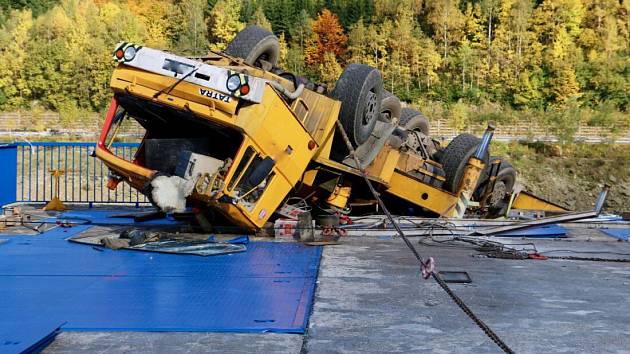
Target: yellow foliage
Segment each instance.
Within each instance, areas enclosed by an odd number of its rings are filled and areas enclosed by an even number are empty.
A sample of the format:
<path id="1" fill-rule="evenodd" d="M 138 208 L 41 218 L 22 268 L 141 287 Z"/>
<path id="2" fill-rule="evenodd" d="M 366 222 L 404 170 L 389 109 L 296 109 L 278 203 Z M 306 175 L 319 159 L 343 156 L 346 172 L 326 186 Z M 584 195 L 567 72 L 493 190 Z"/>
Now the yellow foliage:
<path id="1" fill-rule="evenodd" d="M 208 35 L 210 39 L 210 49 L 219 51 L 225 49 L 229 43 L 239 31 L 245 28 L 245 24 L 239 21 L 241 2 L 237 0 L 219 0 L 210 12 L 208 19 Z"/>
<path id="2" fill-rule="evenodd" d="M 342 72 L 342 67 L 338 62 L 336 57 L 334 53 L 330 52 L 324 53 L 323 63 L 319 64 L 318 69 L 318 73 L 323 83 L 324 83 L 328 86 L 329 90 L 333 89 L 335 83 L 341 74 Z"/>

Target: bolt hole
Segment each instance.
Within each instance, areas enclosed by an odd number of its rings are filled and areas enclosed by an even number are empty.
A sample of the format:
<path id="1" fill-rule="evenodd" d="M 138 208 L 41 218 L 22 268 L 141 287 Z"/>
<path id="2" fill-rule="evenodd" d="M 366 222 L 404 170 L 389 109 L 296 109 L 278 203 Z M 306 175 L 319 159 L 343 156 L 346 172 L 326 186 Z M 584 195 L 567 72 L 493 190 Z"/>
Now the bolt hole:
<path id="1" fill-rule="evenodd" d="M 429 196 L 427 193 L 423 193 L 421 196 L 422 200 L 427 200 Z"/>

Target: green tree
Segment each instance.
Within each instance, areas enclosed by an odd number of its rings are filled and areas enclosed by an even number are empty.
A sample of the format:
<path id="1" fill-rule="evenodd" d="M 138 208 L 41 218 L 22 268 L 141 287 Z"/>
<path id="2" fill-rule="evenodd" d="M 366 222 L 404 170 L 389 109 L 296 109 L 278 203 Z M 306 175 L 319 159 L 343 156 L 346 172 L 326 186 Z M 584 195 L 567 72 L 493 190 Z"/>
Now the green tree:
<path id="1" fill-rule="evenodd" d="M 229 43 L 239 31 L 243 29 L 245 25 L 239 21 L 239 15 L 241 7 L 241 2 L 238 0 L 219 0 L 210 12 L 207 19 L 208 29 L 208 37 L 210 44 L 210 48 L 214 50 L 222 50 L 226 48 Z"/>
<path id="2" fill-rule="evenodd" d="M 262 7 L 258 7 L 251 17 L 250 18 L 248 23 L 251 24 L 257 25 L 270 31 L 272 31 L 272 26 L 271 24 L 265 15 L 264 11 Z"/>
<path id="3" fill-rule="evenodd" d="M 206 25 L 204 14 L 207 4 L 205 0 L 179 0 L 175 6 L 175 12 L 172 17 L 172 27 L 174 33 L 172 39 L 174 49 L 178 52 L 185 54 L 203 54 L 208 44 L 208 30 L 210 27 Z"/>

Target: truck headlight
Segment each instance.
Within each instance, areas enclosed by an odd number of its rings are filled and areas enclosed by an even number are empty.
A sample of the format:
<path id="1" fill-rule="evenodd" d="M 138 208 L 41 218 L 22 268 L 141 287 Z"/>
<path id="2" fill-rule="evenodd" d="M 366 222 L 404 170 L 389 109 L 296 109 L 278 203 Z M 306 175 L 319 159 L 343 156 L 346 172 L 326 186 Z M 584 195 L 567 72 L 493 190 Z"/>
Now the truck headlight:
<path id="1" fill-rule="evenodd" d="M 135 47 L 133 46 L 128 46 L 124 51 L 124 58 L 126 61 L 130 61 L 133 60 L 137 52 Z"/>
<path id="2" fill-rule="evenodd" d="M 231 92 L 238 90 L 241 84 L 241 80 L 238 74 L 234 74 L 230 76 L 229 75 L 226 85 L 227 89 Z"/>

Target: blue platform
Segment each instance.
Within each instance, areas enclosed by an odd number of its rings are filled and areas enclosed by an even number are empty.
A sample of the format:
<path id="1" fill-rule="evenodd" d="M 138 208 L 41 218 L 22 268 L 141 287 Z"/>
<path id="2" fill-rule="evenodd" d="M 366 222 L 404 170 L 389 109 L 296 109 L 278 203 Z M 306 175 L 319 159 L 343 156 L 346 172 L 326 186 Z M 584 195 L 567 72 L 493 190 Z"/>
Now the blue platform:
<path id="1" fill-rule="evenodd" d="M 95 225 L 125 225 L 146 226 L 157 225 L 161 226 L 178 225 L 182 223 L 169 217 L 168 217 L 140 222 L 135 222 L 133 217 L 130 217 L 135 212 L 128 209 L 117 210 L 107 209 L 88 209 L 84 210 L 80 210 L 64 212 L 56 217 L 52 217 L 45 220 L 47 222 L 54 222 L 58 220 L 65 220 L 78 223 L 85 222 Z M 128 217 L 119 217 L 119 215 L 131 215 Z"/>
<path id="2" fill-rule="evenodd" d="M 506 232 L 497 234 L 494 236 L 501 237 L 513 237 L 536 238 L 562 238 L 567 237 L 567 232 L 565 228 L 556 224 L 546 225 L 547 226 L 534 227 L 511 231 Z"/>
<path id="3" fill-rule="evenodd" d="M 259 332 L 304 333 L 311 308 L 322 248 L 290 243 L 254 242 L 249 243 L 247 252 L 211 257 L 201 257 L 120 250 L 116 251 L 68 242 L 66 239 L 90 228 L 90 224 L 68 228 L 55 228 L 39 236 L 0 236 L 8 242 L 0 244 L 0 339 L 23 331 L 14 324 L 29 320 L 35 323 L 66 322 L 62 331 L 149 331 Z"/>
<path id="4" fill-rule="evenodd" d="M 23 319 L 16 322 L 8 323 L 6 319 L 0 319 L 0 354 L 11 353 L 39 353 L 52 342 L 60 331 L 62 323 L 52 320 L 40 319 L 36 321 L 29 319 Z"/>
<path id="5" fill-rule="evenodd" d="M 623 241 L 628 241 L 630 237 L 630 228 L 614 228 L 616 229 L 610 228 L 612 229 L 600 229 L 602 232 L 609 236 L 611 236 Z"/>

